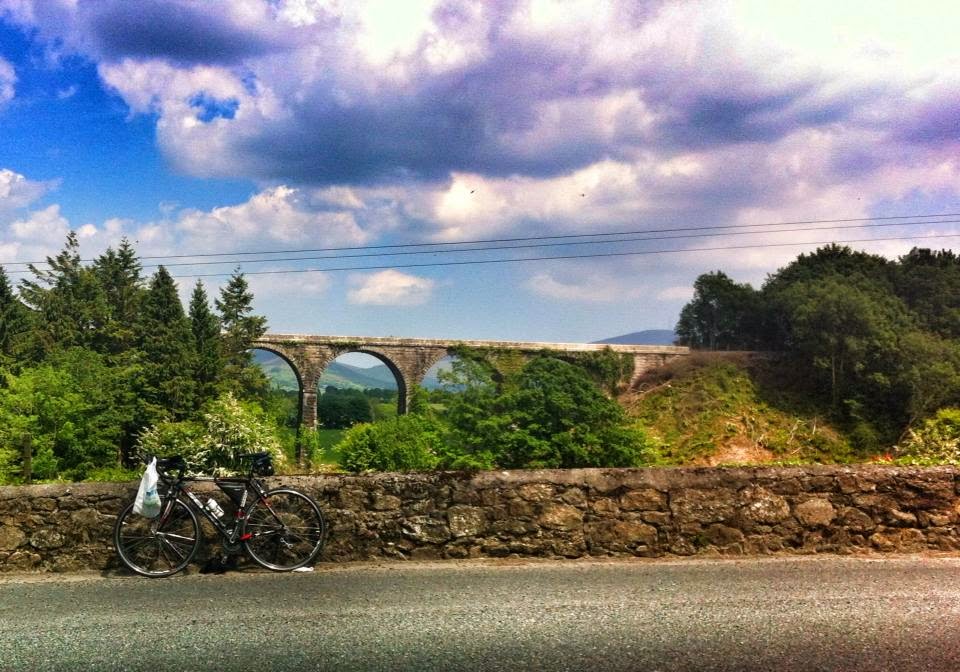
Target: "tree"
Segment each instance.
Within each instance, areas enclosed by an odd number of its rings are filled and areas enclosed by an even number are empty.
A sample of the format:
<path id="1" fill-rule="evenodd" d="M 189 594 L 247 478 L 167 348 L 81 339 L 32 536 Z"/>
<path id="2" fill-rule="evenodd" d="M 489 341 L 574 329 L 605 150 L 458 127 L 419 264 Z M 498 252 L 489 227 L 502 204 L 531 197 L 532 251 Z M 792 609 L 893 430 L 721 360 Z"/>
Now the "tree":
<path id="1" fill-rule="evenodd" d="M 53 478 L 60 475 L 82 480 L 94 469 L 116 465 L 117 446 L 120 440 L 122 428 L 133 414 L 133 402 L 126 379 L 118 370 L 110 366 L 102 355 L 85 349 L 73 348 L 54 354 L 48 361 L 24 369 L 17 375 L 8 374 L 0 391 L 0 446 L 20 446 L 23 435 L 30 436 L 33 451 L 32 472 L 38 478 Z"/>
<path id="2" fill-rule="evenodd" d="M 103 288 L 95 272 L 81 264 L 78 238 L 73 230 L 68 234 L 64 249 L 55 257 L 46 257 L 46 264 L 49 268 L 41 270 L 31 263 L 28 267 L 35 276 L 35 280 L 21 280 L 20 296 L 24 303 L 37 312 L 38 319 L 33 323 L 37 349 L 44 355 L 57 348 L 84 347 L 99 351 L 104 350 L 105 328 L 110 314 Z"/>
<path id="3" fill-rule="evenodd" d="M 960 256 L 949 250 L 935 251 L 915 248 L 900 259 L 896 267 L 896 292 L 918 319 L 923 328 L 945 338 L 960 339 Z"/>
<path id="4" fill-rule="evenodd" d="M 833 408 L 838 411 L 841 399 L 863 397 L 867 392 L 882 393 L 889 389 L 891 365 L 896 359 L 899 335 L 912 329 L 911 320 L 902 302 L 891 293 L 865 279 L 842 278 L 834 275 L 822 279 L 799 282 L 782 291 L 781 298 L 789 326 L 788 347 L 807 361 L 815 372 L 825 372 Z"/>
<path id="5" fill-rule="evenodd" d="M 498 392 L 481 367 L 465 365 L 457 377 L 464 390 L 445 399 L 446 410 L 442 417 L 450 423 L 445 460 L 453 467 L 554 468 L 636 466 L 642 462 L 645 440 L 642 434 L 631 427 L 622 409 L 615 401 L 608 399 L 579 367 L 552 357 L 538 356 L 529 361 L 514 379 L 503 382 L 502 392 Z"/>
<path id="6" fill-rule="evenodd" d="M 367 471 L 420 471 L 432 469 L 440 464 L 439 454 L 443 451 L 443 428 L 431 418 L 415 415 L 405 415 L 386 421 L 373 424 L 359 424 L 348 430 L 338 448 L 341 453 L 343 468 L 356 473 Z"/>
<path id="7" fill-rule="evenodd" d="M 679 343 L 693 348 L 715 350 L 751 349 L 757 341 L 756 330 L 757 293 L 747 284 L 738 284 L 721 271 L 699 275 L 694 284 L 694 298 L 682 310 L 676 329 Z"/>
<path id="8" fill-rule="evenodd" d="M 324 428 L 340 429 L 347 428 L 359 423 L 373 421 L 370 403 L 367 397 L 361 390 L 340 389 L 329 385 L 323 394 L 319 397 L 317 405 L 317 414 Z"/>
<path id="9" fill-rule="evenodd" d="M 206 293 L 202 282 L 198 280 L 192 293 L 189 308 L 189 315 L 194 349 L 196 354 L 195 367 L 195 378 L 197 386 L 196 402 L 198 407 L 216 396 L 216 388 L 221 374 L 223 363 L 220 348 L 220 323 L 216 315 L 211 311 Z"/>
<path id="10" fill-rule="evenodd" d="M 899 339 L 896 366 L 895 382 L 901 387 L 904 400 L 901 404 L 907 412 L 907 427 L 913 427 L 918 422 L 942 407 L 960 405 L 960 342 L 944 339 L 934 334 L 917 330 L 906 333 Z"/>
<path id="11" fill-rule="evenodd" d="M 141 275 L 142 269 L 134 249 L 127 238 L 123 238 L 116 251 L 111 247 L 93 262 L 92 269 L 102 288 L 106 307 L 107 319 L 104 329 L 103 341 L 107 352 L 111 354 L 125 353 L 134 346 L 136 339 L 136 322 L 144 292 Z"/>
<path id="12" fill-rule="evenodd" d="M 194 378 L 195 354 L 192 346 L 193 340 L 190 323 L 186 318 L 173 279 L 164 267 L 160 266 L 152 278 L 144 300 L 139 327 L 139 343 L 142 354 L 142 370 L 139 390 L 143 405 L 141 420 L 144 425 L 167 419 L 181 420 L 187 417 L 194 409 L 196 389 Z"/>
<path id="13" fill-rule="evenodd" d="M 14 358 L 19 352 L 26 334 L 30 328 L 30 313 L 14 293 L 5 270 L 0 266 L 0 357 Z"/>
<path id="14" fill-rule="evenodd" d="M 221 349 L 224 365 L 221 387 L 240 396 L 249 397 L 265 393 L 269 388 L 269 383 L 259 367 L 255 366 L 250 350 L 253 343 L 266 332 L 266 317 L 253 315 L 252 303 L 253 296 L 242 273 L 236 269 L 227 285 L 221 291 L 220 298 L 215 301 L 222 329 L 221 340 Z"/>

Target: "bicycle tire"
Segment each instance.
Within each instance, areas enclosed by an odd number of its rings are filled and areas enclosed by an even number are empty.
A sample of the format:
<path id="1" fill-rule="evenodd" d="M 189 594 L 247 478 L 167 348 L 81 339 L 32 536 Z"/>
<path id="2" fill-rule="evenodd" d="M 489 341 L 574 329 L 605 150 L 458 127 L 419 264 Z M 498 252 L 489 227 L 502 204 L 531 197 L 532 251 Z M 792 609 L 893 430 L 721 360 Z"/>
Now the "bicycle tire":
<path id="1" fill-rule="evenodd" d="M 195 512 L 181 500 L 176 499 L 167 515 L 161 515 L 153 519 L 146 518 L 133 512 L 133 503 L 129 504 L 118 517 L 114 527 L 114 546 L 122 563 L 132 571 L 143 576 L 154 578 L 170 576 L 184 569 L 191 561 L 200 545 L 200 527 Z"/>
<path id="2" fill-rule="evenodd" d="M 323 547 L 326 534 L 326 522 L 316 502 L 304 493 L 291 489 L 281 488 L 267 492 L 265 500 L 258 500 L 251 507 L 244 518 L 241 538 L 247 553 L 257 564 L 275 571 L 290 571 L 306 565 L 314 559 Z"/>

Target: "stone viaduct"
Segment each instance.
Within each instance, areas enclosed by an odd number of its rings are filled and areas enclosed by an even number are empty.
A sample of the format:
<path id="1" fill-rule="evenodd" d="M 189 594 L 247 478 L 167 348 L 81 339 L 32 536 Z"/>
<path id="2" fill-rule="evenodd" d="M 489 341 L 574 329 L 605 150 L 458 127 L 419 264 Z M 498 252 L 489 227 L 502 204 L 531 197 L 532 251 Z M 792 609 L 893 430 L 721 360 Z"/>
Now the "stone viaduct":
<path id="1" fill-rule="evenodd" d="M 300 389 L 302 425 L 311 428 L 316 426 L 318 385 L 324 369 L 338 356 L 355 351 L 374 356 L 386 365 L 394 375 L 398 389 L 398 409 L 401 414 L 407 411 L 408 392 L 419 385 L 430 368 L 445 357 L 456 352 L 459 347 L 500 353 L 513 352 L 526 356 L 545 351 L 572 353 L 609 350 L 634 356 L 634 378 L 651 369 L 659 366 L 671 359 L 689 354 L 689 348 L 673 346 L 619 345 L 463 340 L 420 339 L 385 337 L 353 337 L 286 334 L 266 334 L 253 343 L 253 348 L 272 352 L 287 362 L 295 373 Z"/>

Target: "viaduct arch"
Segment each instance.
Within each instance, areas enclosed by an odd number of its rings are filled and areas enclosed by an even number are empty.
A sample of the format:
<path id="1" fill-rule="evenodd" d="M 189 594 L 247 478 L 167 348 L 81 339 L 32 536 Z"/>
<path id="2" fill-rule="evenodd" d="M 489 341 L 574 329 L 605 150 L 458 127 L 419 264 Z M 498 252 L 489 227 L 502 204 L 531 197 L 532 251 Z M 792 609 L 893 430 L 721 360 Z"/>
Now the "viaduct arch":
<path id="1" fill-rule="evenodd" d="M 634 356 L 634 378 L 675 358 L 689 355 L 689 348 L 676 346 L 621 345 L 466 340 L 419 339 L 386 337 L 356 337 L 291 334 L 265 334 L 253 343 L 251 347 L 272 352 L 286 361 L 294 371 L 300 388 L 300 419 L 302 426 L 316 428 L 318 384 L 323 371 L 334 359 L 343 354 L 357 352 L 372 355 L 385 364 L 396 377 L 398 389 L 398 411 L 404 414 L 407 410 L 410 390 L 419 385 L 430 368 L 445 357 L 464 347 L 477 350 L 508 351 L 529 354 L 551 351 L 566 353 L 601 351 L 608 348 L 614 352 Z"/>

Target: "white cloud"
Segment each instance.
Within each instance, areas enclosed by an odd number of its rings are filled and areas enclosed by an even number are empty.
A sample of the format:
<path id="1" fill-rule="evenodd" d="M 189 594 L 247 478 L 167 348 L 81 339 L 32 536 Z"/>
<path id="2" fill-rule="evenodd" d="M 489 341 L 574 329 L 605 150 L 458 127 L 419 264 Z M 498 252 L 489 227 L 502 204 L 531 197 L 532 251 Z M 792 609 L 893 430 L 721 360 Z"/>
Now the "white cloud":
<path id="1" fill-rule="evenodd" d="M 15 94 L 15 86 L 17 79 L 14 68 L 10 62 L 0 57 L 0 108 L 14 98 Z"/>
<path id="2" fill-rule="evenodd" d="M 189 210 L 181 212 L 176 221 L 176 229 L 200 249 L 223 248 L 224 241 L 229 241 L 230 248 L 239 249 L 253 245 L 263 249 L 279 242 L 305 246 L 320 246 L 356 245 L 368 242 L 370 235 L 359 226 L 353 212 L 349 210 L 318 209 L 312 205 L 301 190 L 283 186 L 263 190 L 239 205 L 218 207 L 209 211 Z"/>
<path id="3" fill-rule="evenodd" d="M 637 299 L 643 297 L 648 290 L 638 283 L 594 271 L 585 271 L 581 269 L 568 269 L 566 277 L 559 279 L 553 273 L 547 272 L 535 274 L 525 283 L 528 289 L 538 295 L 557 300 L 596 303 L 609 303 Z"/>
<path id="4" fill-rule="evenodd" d="M 431 298 L 435 284 L 433 280 L 404 273 L 390 269 L 366 275 L 358 274 L 351 277 L 351 283 L 355 287 L 348 292 L 348 301 L 354 304 L 392 306 L 415 306 L 424 304 Z"/>
<path id="5" fill-rule="evenodd" d="M 69 230 L 69 221 L 61 215 L 59 205 L 53 204 L 41 210 L 30 213 L 28 217 L 16 220 L 9 226 L 15 237 L 23 241 L 30 241 L 39 243 L 57 241 L 58 244 L 63 241 Z"/>
<path id="6" fill-rule="evenodd" d="M 694 291 L 692 286 L 686 285 L 680 286 L 673 286 L 662 289 L 657 293 L 656 298 L 661 301 L 688 301 L 692 299 Z"/>
<path id="7" fill-rule="evenodd" d="M 29 180 L 25 176 L 6 168 L 0 168 L 0 214 L 29 206 L 55 185 L 52 183 Z"/>

